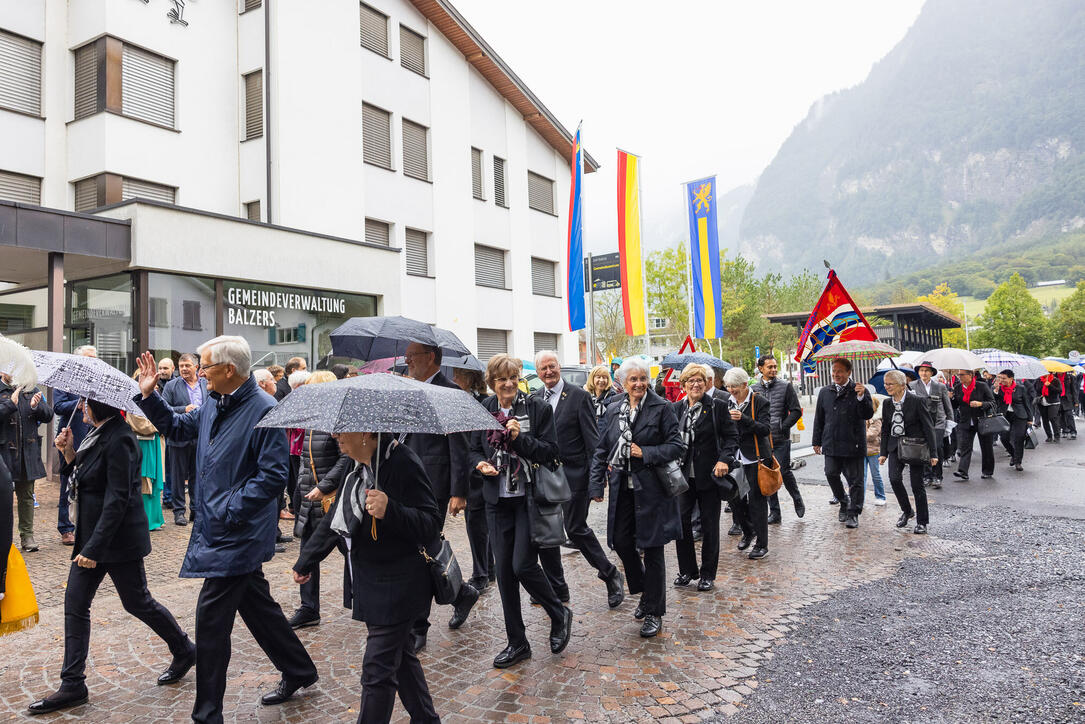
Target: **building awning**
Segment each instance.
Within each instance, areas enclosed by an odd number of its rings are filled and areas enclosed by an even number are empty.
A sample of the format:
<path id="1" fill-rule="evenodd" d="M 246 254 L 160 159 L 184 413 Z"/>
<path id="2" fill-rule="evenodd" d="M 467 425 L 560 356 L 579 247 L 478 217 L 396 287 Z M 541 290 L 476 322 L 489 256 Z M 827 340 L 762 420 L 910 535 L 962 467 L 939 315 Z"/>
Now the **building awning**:
<path id="1" fill-rule="evenodd" d="M 928 303 L 911 303 L 907 304 L 893 304 L 867 308 L 861 310 L 866 317 L 896 318 L 901 321 L 911 323 L 926 329 L 955 329 L 963 326 L 962 320 Z M 771 322 L 794 326 L 803 327 L 811 314 L 806 312 L 767 314 L 762 316 Z"/>

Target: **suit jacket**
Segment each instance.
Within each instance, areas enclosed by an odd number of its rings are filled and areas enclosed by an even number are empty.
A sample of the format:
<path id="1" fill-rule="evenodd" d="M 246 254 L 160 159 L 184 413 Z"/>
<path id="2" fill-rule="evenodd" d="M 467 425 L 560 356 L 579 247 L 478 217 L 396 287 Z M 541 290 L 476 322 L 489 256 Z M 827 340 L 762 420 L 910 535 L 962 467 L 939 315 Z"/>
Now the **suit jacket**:
<path id="1" fill-rule="evenodd" d="M 984 380 L 975 379 L 975 388 L 971 396 L 970 402 L 978 401 L 983 404 L 979 407 L 974 407 L 963 401 L 963 388 L 960 381 L 955 384 L 953 403 L 959 417 L 959 424 L 962 429 L 969 430 L 976 428 L 979 418 L 989 415 L 994 408 L 994 397 L 991 389 Z"/>
<path id="2" fill-rule="evenodd" d="M 936 430 L 941 431 L 945 430 L 947 419 L 953 420 L 953 409 L 947 387 L 942 383 L 932 379 L 930 386 L 930 395 L 921 379 L 909 382 L 908 387 L 914 394 L 926 403 Z"/>
<path id="3" fill-rule="evenodd" d="M 751 384 L 749 393 L 752 397 L 750 404 L 742 411 L 740 419 L 734 423 L 738 434 L 738 449 L 748 460 L 758 460 L 758 452 L 761 462 L 771 466 L 772 454 L 771 407 L 766 395 L 756 392 Z M 724 406 L 729 418 L 733 397 L 725 391 L 717 391 L 714 398 Z"/>
<path id="4" fill-rule="evenodd" d="M 161 392 L 161 396 L 172 411 L 178 414 L 184 414 L 190 402 L 187 384 L 184 379 L 178 376 L 167 382 Z M 195 440 L 181 440 L 167 439 L 167 447 L 188 447 L 195 444 Z M 207 404 L 209 400 L 207 388 L 207 382 L 205 378 L 197 377 L 202 395 L 203 404 Z"/>
<path id="5" fill-rule="evenodd" d="M 817 401 L 813 430 L 812 445 L 821 447 L 824 455 L 845 457 L 866 456 L 865 426 L 864 421 L 873 418 L 873 405 L 869 392 L 864 394 L 860 401 L 854 388 L 855 382 L 849 379 L 843 390 L 838 393 L 834 384 L 826 385 L 820 390 Z"/>
<path id="6" fill-rule="evenodd" d="M 904 421 L 904 436 L 922 438 L 926 440 L 930 457 L 938 458 L 941 438 L 937 435 L 927 400 L 907 391 L 901 401 L 901 410 Z M 889 452 L 892 424 L 895 407 L 892 397 L 889 397 L 882 402 L 882 417 L 880 455 L 888 457 Z"/>
<path id="7" fill-rule="evenodd" d="M 108 563 L 138 560 L 149 554 L 151 547 L 147 518 L 141 493 L 141 471 L 142 457 L 136 437 L 119 413 L 102 425 L 92 445 L 77 453 L 74 462 L 63 466 L 62 471 L 73 478 L 77 486 L 75 542 L 71 558 L 79 554 L 100 563 Z"/>
<path id="8" fill-rule="evenodd" d="M 431 483 L 433 493 L 439 502 L 446 501 L 451 497 L 467 497 L 468 483 L 468 475 L 470 470 L 469 437 L 467 433 L 456 433 L 447 435 L 425 434 L 415 433 L 406 436 L 402 441 L 415 452 L 421 460 Z M 434 385 L 457 389 L 461 388 L 439 371 L 430 383 Z"/>
<path id="9" fill-rule="evenodd" d="M 516 416 L 527 415 L 530 430 L 519 434 L 510 444 L 512 451 L 527 463 L 547 464 L 561 458 L 553 418 L 553 412 L 549 404 L 538 398 L 519 393 L 513 405 L 512 414 Z M 484 430 L 472 434 L 470 466 L 475 467 L 480 461 L 492 459 L 493 452 Z M 483 476 L 483 496 L 486 503 L 496 505 L 500 497 L 499 488 L 501 476 Z M 492 395 L 481 404 L 491 413 L 497 412 L 499 408 L 498 396 Z"/>
<path id="10" fill-rule="evenodd" d="M 1060 405 L 1063 391 L 1063 385 L 1056 375 L 1051 375 L 1051 379 L 1048 385 L 1048 394 L 1043 396 L 1044 378 L 1037 378 L 1034 382 L 1034 395 L 1039 400 L 1038 404 L 1042 404 L 1042 401 L 1046 400 L 1047 406 L 1056 405 Z"/>
<path id="11" fill-rule="evenodd" d="M 993 391 L 996 411 L 1008 418 L 1011 422 L 1015 419 L 1024 420 L 1031 420 L 1035 417 L 1030 398 L 1031 396 L 1024 383 L 1018 382 L 1014 387 L 1010 403 L 1006 404 L 1002 388 L 996 387 Z M 1012 405 L 1012 411 L 1007 411 Z"/>
<path id="12" fill-rule="evenodd" d="M 590 459 L 598 443 L 598 426 L 591 397 L 585 389 L 567 383 L 563 384 L 556 410 L 553 415 L 558 450 L 573 495 L 586 495 L 588 490 Z M 545 400 L 545 387 L 530 395 L 544 404 L 550 405 Z"/>
<path id="13" fill-rule="evenodd" d="M 291 392 L 291 389 L 286 375 L 285 375 L 277 381 L 275 386 L 276 390 L 274 397 L 276 401 L 281 401 L 285 396 Z"/>
<path id="14" fill-rule="evenodd" d="M 738 429 L 730 416 L 726 400 L 706 395 L 701 398 L 702 407 L 694 426 L 693 446 L 686 449 L 682 462 L 691 464 L 691 483 L 698 489 L 706 490 L 716 485 L 712 475 L 713 468 L 718 461 L 733 469 L 735 465 L 735 454 L 738 448 L 739 436 Z M 671 404 L 677 419 L 680 432 L 689 408 L 689 399 L 685 398 Z"/>

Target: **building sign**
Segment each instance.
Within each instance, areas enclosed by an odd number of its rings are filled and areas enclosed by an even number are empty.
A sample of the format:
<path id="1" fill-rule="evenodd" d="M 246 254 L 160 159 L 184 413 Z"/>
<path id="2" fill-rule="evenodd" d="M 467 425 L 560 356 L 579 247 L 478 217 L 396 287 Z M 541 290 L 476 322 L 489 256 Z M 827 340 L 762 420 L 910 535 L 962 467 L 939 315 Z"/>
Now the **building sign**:
<path id="1" fill-rule="evenodd" d="M 261 327 L 276 327 L 276 313 L 285 310 L 294 310 L 315 314 L 324 314 L 342 316 L 346 314 L 346 299 L 342 297 L 335 297 L 312 294 L 282 292 L 265 289 L 256 289 L 240 287 L 228 287 L 226 291 L 226 320 L 228 324 L 234 324 Z"/>
<path id="2" fill-rule="evenodd" d="M 585 288 L 594 291 L 601 291 L 621 288 L 620 264 L 620 256 L 618 252 L 607 254 L 591 256 L 590 275 L 590 287 L 588 283 L 589 268 L 588 259 L 585 259 Z"/>

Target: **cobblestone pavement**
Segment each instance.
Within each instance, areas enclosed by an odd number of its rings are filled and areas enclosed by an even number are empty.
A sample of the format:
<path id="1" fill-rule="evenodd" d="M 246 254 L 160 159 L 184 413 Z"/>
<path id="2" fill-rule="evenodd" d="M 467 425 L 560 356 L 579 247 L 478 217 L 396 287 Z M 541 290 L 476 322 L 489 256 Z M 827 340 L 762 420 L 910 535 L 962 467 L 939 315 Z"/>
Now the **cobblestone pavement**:
<path id="1" fill-rule="evenodd" d="M 859 530 L 849 531 L 836 521 L 836 508 L 824 505 L 825 489 L 803 486 L 810 506 L 806 518 L 798 521 L 786 503 L 783 525 L 770 527 L 770 557 L 755 563 L 733 549 L 737 539 L 726 537 L 715 592 L 670 588 L 663 633 L 655 639 L 639 639 L 632 596 L 616 610 L 607 609 L 604 585 L 578 554 L 563 555 L 575 616 L 571 643 L 561 656 L 548 653 L 548 621 L 542 610 L 523 601 L 534 658 L 507 671 L 494 670 L 490 662 L 505 644 L 497 587 L 484 593 L 466 625 L 456 632 L 446 628 L 450 607 L 435 607 L 428 645 L 420 657 L 439 713 L 445 721 L 559 722 L 576 720 L 694 722 L 734 713 L 758 685 L 758 668 L 773 655 L 771 648 L 802 621 L 802 609 L 835 593 L 895 574 L 906 557 L 942 556 L 951 543 L 894 529 L 897 507 L 867 508 Z M 321 674 L 320 683 L 284 706 L 267 708 L 258 704 L 259 695 L 273 687 L 279 678 L 239 619 L 235 628 L 225 707 L 227 721 L 352 721 L 356 716 L 365 630 L 341 606 L 341 562 L 331 557 L 324 565 L 323 624 L 299 632 Z M 195 687 L 192 673 L 176 687 L 156 687 L 155 676 L 169 664 L 168 650 L 140 623 L 126 614 L 107 578 L 94 603 L 88 680 L 90 703 L 51 719 L 103 722 L 188 721 Z M 41 608 L 41 623 L 34 629 L 0 639 L 0 720 L 22 719 L 26 704 L 58 687 L 63 643 L 63 592 L 71 549 L 61 546 L 54 529 L 56 485 L 39 483 L 36 536 L 43 550 L 26 556 Z M 152 534 L 153 552 L 146 560 L 150 590 L 191 634 L 199 581 L 176 578 L 190 529 L 168 524 Z M 289 615 L 298 603 L 297 590 L 287 575 L 298 550 L 295 542 L 264 567 L 274 595 Z M 470 562 L 462 518 L 449 520 L 447 533 L 462 561 Z M 603 539 L 605 506 L 592 505 L 592 524 Z M 672 545 L 668 549 L 668 582 L 677 572 Z M 397 720 L 407 720 L 398 707 Z"/>

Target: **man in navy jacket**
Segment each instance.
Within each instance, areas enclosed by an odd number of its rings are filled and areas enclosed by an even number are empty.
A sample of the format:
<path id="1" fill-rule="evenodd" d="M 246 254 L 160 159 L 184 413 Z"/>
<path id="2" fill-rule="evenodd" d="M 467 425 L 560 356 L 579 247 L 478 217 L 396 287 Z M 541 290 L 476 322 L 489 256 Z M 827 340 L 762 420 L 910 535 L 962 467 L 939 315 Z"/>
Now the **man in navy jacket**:
<path id="1" fill-rule="evenodd" d="M 846 523 L 848 528 L 857 528 L 864 501 L 864 465 L 866 453 L 865 421 L 874 417 L 871 396 L 862 384 L 851 380 L 852 364 L 850 360 L 841 358 L 832 360 L 832 383 L 822 388 L 818 396 L 813 428 L 812 445 L 816 454 L 823 454 L 825 458 L 825 475 L 834 495 L 840 502 L 839 520 Z M 848 492 L 843 488 L 841 473 L 848 484 Z"/>
<path id="2" fill-rule="evenodd" d="M 196 440 L 196 519 L 180 573 L 181 577 L 205 578 L 196 609 L 197 687 L 192 717 L 195 722 L 223 722 L 222 709 L 230 651 L 230 637 L 236 615 L 240 613 L 250 632 L 283 676 L 276 690 L 262 697 L 263 704 L 278 704 L 290 698 L 298 689 L 313 685 L 318 679 L 317 669 L 271 594 L 261 566 L 274 555 L 279 498 L 285 489 L 288 466 L 288 446 L 284 430 L 254 427 L 275 403 L 259 389 L 250 374 L 251 352 L 246 339 L 222 335 L 200 346 L 200 376 L 207 380 L 208 401 L 183 415 L 172 411 L 155 389 L 157 374 L 153 355 L 145 352 L 139 359 L 141 393 L 134 398 L 144 413 L 168 440 Z"/>

